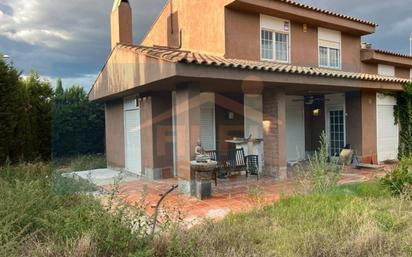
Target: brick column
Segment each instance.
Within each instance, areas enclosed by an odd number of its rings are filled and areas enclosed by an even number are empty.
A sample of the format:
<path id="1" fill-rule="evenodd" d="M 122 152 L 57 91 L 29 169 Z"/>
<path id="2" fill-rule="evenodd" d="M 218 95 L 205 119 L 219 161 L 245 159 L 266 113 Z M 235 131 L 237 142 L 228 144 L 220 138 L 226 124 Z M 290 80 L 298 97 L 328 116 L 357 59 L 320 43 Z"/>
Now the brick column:
<path id="1" fill-rule="evenodd" d="M 264 147 L 264 175 L 273 176 L 282 180 L 287 179 L 287 164 L 286 133 L 286 111 L 285 92 L 278 90 L 268 90 L 270 89 L 264 91 L 263 96 L 263 125 Z"/>
<path id="2" fill-rule="evenodd" d="M 176 92 L 176 140 L 177 168 L 179 183 L 179 191 L 185 194 L 192 194 L 194 189 L 194 175 L 191 171 L 190 166 L 190 161 L 195 159 L 195 155 L 194 151 L 198 140 L 200 137 L 200 91 L 198 86 L 194 84 L 190 84 L 177 89 Z"/>

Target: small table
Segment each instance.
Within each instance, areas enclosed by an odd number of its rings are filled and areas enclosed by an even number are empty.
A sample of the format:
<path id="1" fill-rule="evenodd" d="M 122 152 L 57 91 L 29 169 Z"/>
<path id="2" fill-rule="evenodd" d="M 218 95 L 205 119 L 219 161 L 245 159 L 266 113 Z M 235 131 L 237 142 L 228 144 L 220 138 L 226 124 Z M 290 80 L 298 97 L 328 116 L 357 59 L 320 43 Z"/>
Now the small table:
<path id="1" fill-rule="evenodd" d="M 192 171 L 195 173 L 196 187 L 195 195 L 197 198 L 202 200 L 210 197 L 211 195 L 212 187 L 211 182 L 213 178 L 213 173 L 215 170 L 218 164 L 216 161 L 210 161 L 203 163 L 204 162 L 191 161 L 190 163 Z"/>

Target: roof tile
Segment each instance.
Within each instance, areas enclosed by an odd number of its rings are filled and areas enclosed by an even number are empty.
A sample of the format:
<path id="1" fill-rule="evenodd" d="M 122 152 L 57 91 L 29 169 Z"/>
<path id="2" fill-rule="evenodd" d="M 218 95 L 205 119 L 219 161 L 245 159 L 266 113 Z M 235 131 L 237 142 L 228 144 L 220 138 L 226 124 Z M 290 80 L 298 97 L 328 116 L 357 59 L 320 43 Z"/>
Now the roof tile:
<path id="1" fill-rule="evenodd" d="M 179 50 L 164 48 L 160 48 L 139 46 L 125 45 L 119 44 L 117 47 L 131 50 L 137 53 L 161 60 L 176 63 L 182 63 L 221 67 L 228 67 L 242 69 L 249 69 L 261 71 L 296 74 L 338 78 L 360 80 L 383 82 L 402 83 L 410 82 L 410 80 L 396 77 L 389 77 L 373 74 L 348 72 L 336 70 L 314 67 L 299 66 L 265 61 L 253 61 L 236 59 L 224 58 L 224 57 Z"/>

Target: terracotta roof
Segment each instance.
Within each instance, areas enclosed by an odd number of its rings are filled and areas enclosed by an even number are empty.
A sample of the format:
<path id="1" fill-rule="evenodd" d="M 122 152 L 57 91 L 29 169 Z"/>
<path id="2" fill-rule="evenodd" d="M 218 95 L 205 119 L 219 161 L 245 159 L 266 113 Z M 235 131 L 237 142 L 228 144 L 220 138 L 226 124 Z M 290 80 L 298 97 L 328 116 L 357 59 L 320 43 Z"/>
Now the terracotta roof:
<path id="1" fill-rule="evenodd" d="M 289 0 L 272 0 L 275 1 L 282 2 L 287 4 L 301 8 L 302 8 L 330 15 L 349 20 L 365 24 L 373 26 L 378 26 L 376 23 L 353 17 L 341 14 L 331 11 L 319 8 Z"/>
<path id="2" fill-rule="evenodd" d="M 347 79 L 381 82 L 404 83 L 408 82 L 411 80 L 401 78 L 389 77 L 373 74 L 360 73 L 313 67 L 300 66 L 263 61 L 256 61 L 233 59 L 212 55 L 180 50 L 166 48 L 146 47 L 142 46 L 124 45 L 119 45 L 116 47 L 132 50 L 139 54 L 166 61 L 176 63 L 183 63 L 219 67 L 272 72 L 294 74 L 312 76 L 317 76 Z"/>
<path id="3" fill-rule="evenodd" d="M 384 54 L 391 55 L 399 57 L 408 58 L 412 59 L 412 56 L 405 54 L 400 53 L 386 50 L 378 49 L 369 49 L 378 53 Z"/>

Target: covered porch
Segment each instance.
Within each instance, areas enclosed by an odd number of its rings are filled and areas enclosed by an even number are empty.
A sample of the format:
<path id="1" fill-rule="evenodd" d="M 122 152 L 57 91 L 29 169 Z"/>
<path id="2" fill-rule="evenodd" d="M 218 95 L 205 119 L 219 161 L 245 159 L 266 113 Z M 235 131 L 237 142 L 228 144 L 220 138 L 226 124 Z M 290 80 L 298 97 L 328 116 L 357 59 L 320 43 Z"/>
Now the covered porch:
<path id="1" fill-rule="evenodd" d="M 262 62 L 235 60 L 222 57 L 202 55 L 185 51 L 119 45 L 112 54 L 89 95 L 91 100 L 106 102 L 106 137 L 108 166 L 119 167 L 154 180 L 178 177 L 180 191 L 189 194 L 193 189 L 194 175 L 190 167 L 190 161 L 195 159 L 195 148 L 199 138 L 206 149 L 213 148 L 222 153 L 236 145 L 226 142 L 236 137 L 262 139 L 260 144 L 246 150 L 247 154 L 254 153 L 258 155 L 262 174 L 281 180 L 287 179 L 287 163 L 303 159 L 317 148 L 320 134 L 325 130 L 329 137 L 332 155 L 338 153 L 346 144 L 350 144 L 362 161 L 368 163 L 378 163 L 378 149 L 392 147 L 393 138 L 388 138 L 379 146 L 379 112 L 392 114 L 390 101 L 381 101 L 383 108 L 379 108 L 376 92 L 402 90 L 401 80 L 382 76 Z M 396 126 L 388 126 L 384 128 L 396 132 Z M 383 119 L 381 124 L 387 124 L 389 119 Z"/>
<path id="2" fill-rule="evenodd" d="M 141 174 L 152 179 L 162 179 L 177 178 L 180 191 L 186 194 L 194 194 L 196 176 L 189 163 L 195 159 L 195 149 L 199 139 L 205 150 L 215 150 L 220 155 L 226 155 L 235 148 L 242 148 L 244 155 L 258 155 L 260 176 L 272 177 L 280 181 L 288 179 L 288 167 L 307 158 L 319 148 L 319 142 L 322 132 L 326 131 L 331 156 L 338 156 L 343 148 L 348 147 L 353 150 L 361 162 L 377 164 L 377 126 L 376 122 L 377 108 L 376 91 L 349 88 L 323 87 L 313 87 L 309 85 L 291 85 L 284 87 L 277 84 L 266 84 L 256 91 L 258 87 L 234 86 L 240 82 L 232 81 L 230 91 L 214 88 L 220 82 L 213 80 L 207 83 L 193 82 L 186 84 L 178 84 L 169 91 L 150 92 L 150 94 L 141 93 L 139 103 L 142 120 L 141 128 L 142 142 L 142 166 Z M 255 143 L 234 144 L 234 142 L 252 138 Z"/>

